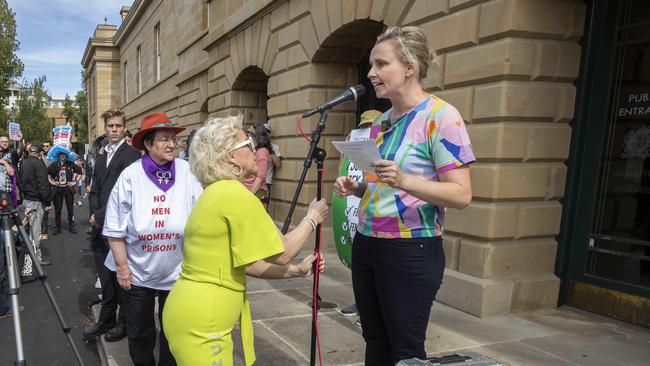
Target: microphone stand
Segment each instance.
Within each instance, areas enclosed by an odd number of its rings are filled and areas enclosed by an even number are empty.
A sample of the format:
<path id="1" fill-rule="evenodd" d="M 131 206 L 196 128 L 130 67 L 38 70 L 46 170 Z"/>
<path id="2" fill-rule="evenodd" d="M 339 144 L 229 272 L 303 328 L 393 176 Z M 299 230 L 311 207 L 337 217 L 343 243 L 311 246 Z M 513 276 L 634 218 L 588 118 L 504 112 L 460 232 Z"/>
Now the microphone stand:
<path id="1" fill-rule="evenodd" d="M 286 218 L 282 228 L 282 233 L 286 234 L 290 225 L 293 214 L 307 174 L 312 164 L 312 160 L 315 160 L 317 165 L 317 200 L 321 200 L 322 194 L 323 165 L 326 155 L 325 151 L 317 146 L 320 140 L 327 118 L 327 110 L 320 111 L 320 118 L 315 130 L 311 133 L 311 142 L 309 151 L 303 163 L 303 169 Z M 313 289 L 314 297 L 312 301 L 312 320 L 311 345 L 310 366 L 315 366 L 316 340 L 316 335 L 317 331 L 316 322 L 317 312 L 322 306 L 325 308 L 335 308 L 337 305 L 333 303 L 322 301 L 319 294 L 319 285 L 317 280 L 318 272 L 318 261 L 315 261 L 313 269 L 313 277 L 314 275 Z M 321 238 L 321 224 L 317 224 L 315 234 L 315 252 L 320 254 Z"/>

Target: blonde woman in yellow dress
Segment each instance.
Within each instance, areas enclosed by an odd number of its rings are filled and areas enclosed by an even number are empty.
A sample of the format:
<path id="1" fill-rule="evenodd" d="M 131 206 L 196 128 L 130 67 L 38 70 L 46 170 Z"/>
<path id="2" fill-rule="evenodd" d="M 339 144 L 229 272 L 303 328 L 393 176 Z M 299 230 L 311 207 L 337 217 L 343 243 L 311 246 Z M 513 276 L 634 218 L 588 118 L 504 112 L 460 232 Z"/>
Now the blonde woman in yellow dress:
<path id="1" fill-rule="evenodd" d="M 288 263 L 302 250 L 309 235 L 326 218 L 327 206 L 324 200 L 314 201 L 310 204 L 306 215 L 292 231 L 283 236 L 279 231 L 259 200 L 243 185 L 243 181 L 256 173 L 255 142 L 242 131 L 241 117 L 210 119 L 195 135 L 189 150 L 191 169 L 205 188 L 193 209 L 185 228 L 185 240 L 181 275 L 170 292 L 163 314 L 164 329 L 172 353 L 179 365 L 233 365 L 233 346 L 231 331 L 239 319 L 246 365 L 252 365 L 255 361 L 253 346 L 253 329 L 249 304 L 246 297 L 246 275 L 262 278 L 284 278 L 309 276 L 317 255 L 310 255 L 297 265 Z M 323 269 L 322 260 L 319 269 Z"/>

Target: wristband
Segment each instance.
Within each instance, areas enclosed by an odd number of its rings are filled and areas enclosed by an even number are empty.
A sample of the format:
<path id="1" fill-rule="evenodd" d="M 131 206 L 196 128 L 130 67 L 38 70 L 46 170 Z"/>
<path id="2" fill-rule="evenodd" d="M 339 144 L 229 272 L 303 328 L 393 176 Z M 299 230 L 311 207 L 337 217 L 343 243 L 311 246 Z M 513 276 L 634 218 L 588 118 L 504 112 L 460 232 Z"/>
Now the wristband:
<path id="1" fill-rule="evenodd" d="M 312 218 L 308 216 L 307 216 L 303 218 L 303 221 L 307 221 L 311 226 L 314 232 L 315 230 L 316 232 L 316 228 L 317 224 L 316 221 Z"/>

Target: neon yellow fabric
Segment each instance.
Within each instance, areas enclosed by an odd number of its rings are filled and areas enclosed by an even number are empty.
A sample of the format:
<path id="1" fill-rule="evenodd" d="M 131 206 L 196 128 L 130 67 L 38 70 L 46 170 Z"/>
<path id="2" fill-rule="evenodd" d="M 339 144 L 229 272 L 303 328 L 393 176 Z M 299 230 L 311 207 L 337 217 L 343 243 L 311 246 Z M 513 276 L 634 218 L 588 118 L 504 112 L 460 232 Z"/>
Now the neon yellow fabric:
<path id="1" fill-rule="evenodd" d="M 233 344 L 231 333 L 237 320 L 239 320 L 244 297 L 243 293 L 209 283 L 196 282 L 183 279 L 179 279 L 174 285 L 165 305 L 163 316 L 164 330 L 168 340 L 171 351 L 178 366 L 193 365 L 233 365 Z M 253 353 L 251 364 L 255 360 Z M 250 358 L 246 357 L 247 365 Z M 196 295 L 200 293 L 200 300 Z"/>
<path id="2" fill-rule="evenodd" d="M 223 366 L 232 365 L 232 340 L 229 333 L 239 318 L 246 365 L 252 365 L 255 360 L 253 344 L 253 328 L 248 301 L 245 294 L 246 284 L 245 267 L 253 262 L 284 252 L 282 239 L 275 225 L 264 209 L 261 202 L 238 181 L 229 180 L 216 182 L 206 187 L 191 213 L 185 229 L 184 255 L 180 277 L 172 289 L 166 303 L 163 316 L 164 329 L 173 355 L 179 365 L 193 365 L 204 364 L 221 356 Z"/>

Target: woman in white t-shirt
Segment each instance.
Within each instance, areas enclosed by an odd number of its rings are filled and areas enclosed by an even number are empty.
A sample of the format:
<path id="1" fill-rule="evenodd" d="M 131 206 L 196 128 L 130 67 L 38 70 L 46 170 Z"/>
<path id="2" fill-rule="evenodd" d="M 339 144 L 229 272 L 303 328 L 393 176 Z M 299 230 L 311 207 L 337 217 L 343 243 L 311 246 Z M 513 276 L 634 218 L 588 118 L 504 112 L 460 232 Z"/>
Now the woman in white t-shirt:
<path id="1" fill-rule="evenodd" d="M 140 131 L 132 137 L 132 146 L 146 152 L 142 158 L 125 169 L 116 182 L 107 204 L 103 233 L 108 239 L 111 249 L 105 263 L 110 270 L 117 272 L 118 283 L 127 293 L 124 303 L 129 351 L 134 365 L 155 365 L 154 352 L 156 337 L 154 313 L 155 299 L 157 294 L 160 319 L 168 293 L 179 275 L 182 258 L 184 238 L 183 233 L 187 219 L 202 190 L 200 183 L 191 172 L 186 161 L 173 158 L 177 143 L 176 134 L 184 129 L 173 125 L 165 113 L 154 113 L 143 118 Z M 161 326 L 158 365 L 176 365 Z"/>

